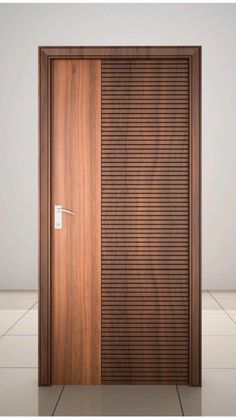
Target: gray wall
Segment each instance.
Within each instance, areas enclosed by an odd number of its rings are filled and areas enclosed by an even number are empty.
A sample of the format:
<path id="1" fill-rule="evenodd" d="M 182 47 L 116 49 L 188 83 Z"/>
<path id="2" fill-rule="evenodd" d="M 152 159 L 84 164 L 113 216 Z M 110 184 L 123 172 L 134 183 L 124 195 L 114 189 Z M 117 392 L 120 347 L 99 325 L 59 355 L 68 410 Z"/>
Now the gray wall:
<path id="1" fill-rule="evenodd" d="M 42 45 L 203 45 L 203 104 L 202 108 L 203 202 L 202 212 L 203 244 L 203 288 L 236 289 L 235 275 L 236 271 L 236 189 L 235 185 L 236 175 L 236 4 L 228 4 L 0 4 L 0 93 L 1 161 L 0 168 L 1 198 L 0 285 L 1 289 L 32 289 L 37 287 L 37 224 L 38 192 L 37 188 L 38 154 L 37 89 L 38 85 L 37 46 Z"/>

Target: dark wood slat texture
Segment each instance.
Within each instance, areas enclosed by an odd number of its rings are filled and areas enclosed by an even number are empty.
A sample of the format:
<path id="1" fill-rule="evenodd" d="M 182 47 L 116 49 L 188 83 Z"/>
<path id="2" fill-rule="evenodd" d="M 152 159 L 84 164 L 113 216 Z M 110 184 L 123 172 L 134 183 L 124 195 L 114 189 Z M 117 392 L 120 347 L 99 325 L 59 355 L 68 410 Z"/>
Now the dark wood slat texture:
<path id="1" fill-rule="evenodd" d="M 185 58 L 138 60 L 111 60 L 102 62 L 102 376 L 101 381 L 105 384 L 145 384 L 178 383 L 187 384 L 189 380 L 189 180 L 189 70 L 189 60 Z"/>

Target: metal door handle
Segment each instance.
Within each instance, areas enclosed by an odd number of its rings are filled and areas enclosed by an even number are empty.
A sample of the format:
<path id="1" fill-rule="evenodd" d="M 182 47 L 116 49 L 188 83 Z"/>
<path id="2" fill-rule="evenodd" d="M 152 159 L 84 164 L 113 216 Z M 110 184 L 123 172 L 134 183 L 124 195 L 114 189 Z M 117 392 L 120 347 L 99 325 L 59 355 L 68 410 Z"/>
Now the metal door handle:
<path id="1" fill-rule="evenodd" d="M 60 205 L 55 205 L 54 210 L 54 228 L 57 229 L 62 229 L 62 213 L 64 212 L 70 214 L 74 216 L 77 214 L 74 212 L 64 208 Z"/>
<path id="2" fill-rule="evenodd" d="M 75 215 L 77 214 L 72 211 L 62 208 L 61 207 L 60 211 L 63 212 L 73 215 Z"/>

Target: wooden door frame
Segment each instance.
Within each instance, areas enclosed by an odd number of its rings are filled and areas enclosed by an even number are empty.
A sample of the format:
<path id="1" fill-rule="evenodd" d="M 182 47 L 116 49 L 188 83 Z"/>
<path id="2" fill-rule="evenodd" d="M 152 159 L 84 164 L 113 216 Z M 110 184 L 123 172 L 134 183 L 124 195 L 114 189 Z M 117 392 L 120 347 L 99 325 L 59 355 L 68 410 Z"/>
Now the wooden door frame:
<path id="1" fill-rule="evenodd" d="M 190 257 L 189 280 L 189 288 L 190 292 L 189 305 L 190 321 L 189 328 L 190 332 L 189 345 L 189 384 L 195 386 L 201 386 L 201 50 L 201 46 L 140 47 L 39 47 L 39 200 L 39 328 L 39 385 L 51 385 L 51 369 L 50 314 L 51 308 L 50 287 L 50 231 L 52 219 L 50 208 L 50 80 L 51 60 L 58 59 L 89 59 L 136 58 L 181 57 L 189 59 L 190 65 L 190 125 L 189 129 L 190 149 L 189 153 L 190 199 L 189 204 L 190 216 L 189 253 Z"/>

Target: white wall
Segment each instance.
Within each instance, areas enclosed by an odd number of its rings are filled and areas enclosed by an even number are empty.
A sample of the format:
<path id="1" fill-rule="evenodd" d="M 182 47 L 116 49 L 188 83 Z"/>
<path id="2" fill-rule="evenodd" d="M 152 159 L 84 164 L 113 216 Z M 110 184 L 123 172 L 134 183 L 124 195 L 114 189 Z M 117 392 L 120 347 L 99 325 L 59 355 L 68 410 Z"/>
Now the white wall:
<path id="1" fill-rule="evenodd" d="M 236 4 L 0 4 L 0 140 L 1 144 L 0 183 L 1 187 L 0 226 L 0 289 L 32 289 L 37 287 L 37 221 L 38 195 L 37 184 L 38 162 L 38 90 L 38 63 L 37 46 L 43 45 L 203 45 L 203 66 L 202 70 L 203 92 L 202 118 L 203 194 L 202 221 L 203 235 L 203 288 L 236 289 L 236 143 Z"/>

